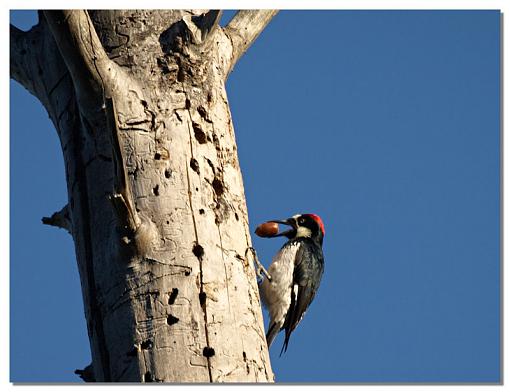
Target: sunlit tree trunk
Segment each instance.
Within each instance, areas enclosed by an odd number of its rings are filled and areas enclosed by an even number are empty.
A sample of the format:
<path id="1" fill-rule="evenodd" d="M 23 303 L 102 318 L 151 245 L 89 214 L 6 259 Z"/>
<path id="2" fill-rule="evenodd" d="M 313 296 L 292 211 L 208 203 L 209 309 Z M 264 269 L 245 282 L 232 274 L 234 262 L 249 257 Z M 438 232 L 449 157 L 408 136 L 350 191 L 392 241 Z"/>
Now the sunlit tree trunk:
<path id="1" fill-rule="evenodd" d="M 246 250 L 251 246 L 247 210 L 232 121 L 224 83 L 233 66 L 274 15 L 276 11 L 240 11 L 225 28 L 218 26 L 221 12 L 204 10 L 182 11 L 124 11 L 46 11 L 40 14 L 39 23 L 26 33 L 11 25 L 11 76 L 38 98 L 47 110 L 59 136 L 64 157 L 68 192 L 68 204 L 43 222 L 67 229 L 74 238 L 92 354 L 92 366 L 81 373 L 86 381 L 184 382 L 273 381 L 254 270 Z"/>

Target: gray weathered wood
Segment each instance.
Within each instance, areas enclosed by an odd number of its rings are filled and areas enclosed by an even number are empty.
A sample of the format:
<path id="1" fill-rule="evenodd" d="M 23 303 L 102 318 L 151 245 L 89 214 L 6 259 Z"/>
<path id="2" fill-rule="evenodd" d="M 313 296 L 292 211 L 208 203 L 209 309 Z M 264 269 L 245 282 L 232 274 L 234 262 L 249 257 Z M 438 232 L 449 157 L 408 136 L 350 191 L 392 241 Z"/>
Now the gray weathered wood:
<path id="1" fill-rule="evenodd" d="M 11 27 L 11 75 L 42 101 L 55 125 L 63 149 L 68 189 L 68 209 L 80 275 L 92 355 L 92 366 L 87 368 L 84 379 L 99 381 L 189 382 L 273 381 L 265 337 L 255 273 L 246 252 L 251 246 L 247 210 L 232 121 L 225 89 L 225 80 L 231 68 L 272 17 L 275 11 L 264 11 L 253 14 L 239 13 L 225 29 L 218 26 L 220 11 L 197 10 L 73 11 L 45 11 L 38 25 L 27 33 Z M 39 38 L 34 44 L 27 36 L 36 32 Z M 26 45 L 34 45 L 28 55 Z"/>
<path id="2" fill-rule="evenodd" d="M 278 10 L 239 10 L 225 28 L 225 32 L 232 42 L 232 55 L 227 72 L 227 75 L 239 59 L 246 51 L 276 14 Z"/>

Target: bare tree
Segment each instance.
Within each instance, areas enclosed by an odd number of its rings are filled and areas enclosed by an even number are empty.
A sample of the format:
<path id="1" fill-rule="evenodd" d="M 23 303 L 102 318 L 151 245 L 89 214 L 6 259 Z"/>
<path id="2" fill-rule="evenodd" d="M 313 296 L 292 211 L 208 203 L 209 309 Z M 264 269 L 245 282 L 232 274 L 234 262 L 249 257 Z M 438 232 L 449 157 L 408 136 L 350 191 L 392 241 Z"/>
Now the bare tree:
<path id="1" fill-rule="evenodd" d="M 247 211 L 232 122 L 224 82 L 235 64 L 276 13 L 271 10 L 239 11 L 225 28 L 219 27 L 220 11 L 210 10 L 90 11 L 39 11 L 39 23 L 26 33 L 11 25 L 11 76 L 41 101 L 46 109 L 58 133 L 64 157 L 69 204 L 42 222 L 68 229 L 74 240 L 92 354 L 92 365 L 79 372 L 86 381 L 205 382 L 254 381 L 273 381 L 254 270 L 247 251 L 251 246 Z"/>

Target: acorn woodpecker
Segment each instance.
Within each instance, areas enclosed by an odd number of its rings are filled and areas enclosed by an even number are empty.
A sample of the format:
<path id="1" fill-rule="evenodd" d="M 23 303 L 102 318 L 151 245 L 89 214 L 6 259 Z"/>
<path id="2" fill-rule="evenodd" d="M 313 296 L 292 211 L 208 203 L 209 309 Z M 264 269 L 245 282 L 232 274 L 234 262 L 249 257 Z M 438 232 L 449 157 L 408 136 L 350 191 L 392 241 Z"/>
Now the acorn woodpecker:
<path id="1" fill-rule="evenodd" d="M 261 282 L 259 287 L 262 301 L 269 311 L 270 321 L 266 339 L 269 348 L 279 331 L 285 329 L 285 339 L 280 355 L 287 350 L 290 336 L 301 320 L 312 301 L 319 287 L 324 267 L 324 260 L 322 246 L 325 231 L 323 223 L 320 217 L 314 214 L 300 214 L 283 221 L 277 220 L 269 221 L 275 223 L 289 225 L 291 229 L 267 236 L 269 237 L 285 236 L 289 239 L 274 257 L 272 263 L 268 269 L 265 279 Z"/>

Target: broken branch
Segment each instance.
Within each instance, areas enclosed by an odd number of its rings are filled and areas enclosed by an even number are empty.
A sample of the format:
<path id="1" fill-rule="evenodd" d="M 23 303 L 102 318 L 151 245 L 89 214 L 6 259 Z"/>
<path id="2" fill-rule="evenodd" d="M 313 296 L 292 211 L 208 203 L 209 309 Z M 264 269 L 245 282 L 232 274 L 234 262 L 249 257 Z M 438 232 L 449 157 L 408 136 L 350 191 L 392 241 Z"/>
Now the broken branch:
<path id="1" fill-rule="evenodd" d="M 64 229 L 72 235 L 72 225 L 69 213 L 69 209 L 67 203 L 60 211 L 53 213 L 51 217 L 42 217 L 42 223 L 48 225 L 58 227 Z"/>
<path id="2" fill-rule="evenodd" d="M 85 382 L 96 382 L 94 375 L 92 363 L 83 369 L 77 369 L 73 372 L 76 374 Z"/>
<path id="3" fill-rule="evenodd" d="M 224 30 L 231 40 L 233 45 L 232 57 L 226 75 L 229 74 L 233 67 L 250 46 L 264 29 L 274 16 L 277 14 L 278 10 L 239 10 Z"/>

